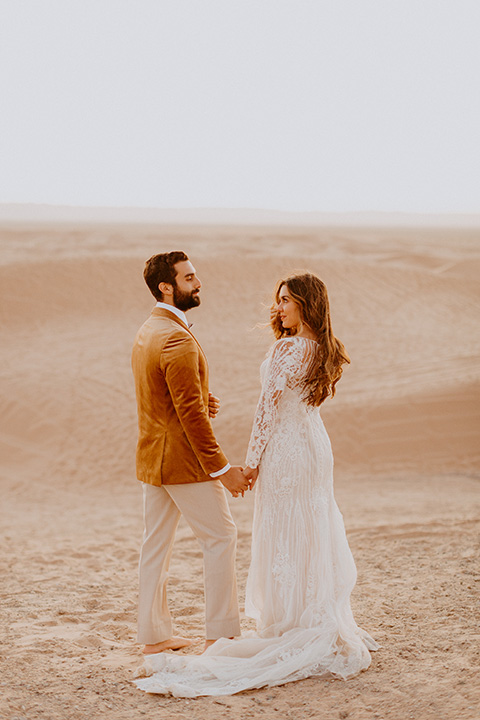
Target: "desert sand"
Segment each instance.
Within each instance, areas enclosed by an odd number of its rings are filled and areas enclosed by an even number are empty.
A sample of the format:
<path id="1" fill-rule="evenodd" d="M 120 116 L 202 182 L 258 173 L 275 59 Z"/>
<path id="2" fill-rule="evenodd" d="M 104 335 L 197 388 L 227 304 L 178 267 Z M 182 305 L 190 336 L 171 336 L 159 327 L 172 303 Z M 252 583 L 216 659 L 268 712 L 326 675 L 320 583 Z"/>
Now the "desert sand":
<path id="1" fill-rule="evenodd" d="M 358 720 L 473 720 L 479 717 L 479 606 L 480 334 L 479 329 L 480 227 L 392 227 L 221 225 L 48 224 L 46 220 L 28 225 L 4 224 L 0 231 L 1 412 L 0 437 L 2 614 L 0 717 L 15 720 L 99 718 L 104 720 L 167 719 L 320 718 Z M 382 644 L 368 671 L 347 682 L 319 679 L 217 699 L 180 700 L 138 692 L 131 681 L 143 660 L 135 638 L 138 552 L 142 536 L 141 489 L 135 475 L 136 410 L 129 358 L 134 335 L 154 304 L 142 278 L 143 262 L 153 253 L 174 249 L 187 250 L 203 283 L 201 307 L 188 314 L 210 361 L 211 388 L 223 401 L 215 423 L 218 437 L 231 462 L 242 464 L 259 389 L 258 368 L 272 339 L 265 325 L 275 280 L 296 269 L 309 269 L 321 276 L 329 287 L 334 333 L 343 340 L 352 358 L 334 398 L 321 409 L 334 449 L 336 494 L 359 571 L 352 603 L 356 620 Z M 180 524 L 170 578 L 170 601 L 178 632 L 196 638 L 191 652 L 201 651 L 203 631 L 202 563 L 199 549 L 186 524 Z M 230 502 L 239 529 L 238 572 L 241 605 L 248 566 L 253 494 Z"/>

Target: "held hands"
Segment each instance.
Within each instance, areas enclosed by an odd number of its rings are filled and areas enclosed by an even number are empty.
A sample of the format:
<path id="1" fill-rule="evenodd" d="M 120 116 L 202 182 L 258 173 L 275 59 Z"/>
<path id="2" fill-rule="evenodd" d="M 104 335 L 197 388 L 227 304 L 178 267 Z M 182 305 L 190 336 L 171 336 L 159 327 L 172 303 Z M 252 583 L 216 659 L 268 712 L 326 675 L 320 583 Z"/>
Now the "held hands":
<path id="1" fill-rule="evenodd" d="M 233 466 L 218 478 L 235 499 L 240 493 L 243 497 L 245 491 L 249 489 L 250 483 L 243 473 L 241 466 Z"/>
<path id="2" fill-rule="evenodd" d="M 208 414 L 211 419 L 215 418 L 218 413 L 220 406 L 220 399 L 209 392 L 208 403 Z"/>
<path id="3" fill-rule="evenodd" d="M 258 477 L 259 471 L 258 467 L 256 468 L 252 468 L 247 466 L 243 470 L 243 475 L 250 481 L 249 488 L 251 491 L 255 485 L 256 482 Z"/>

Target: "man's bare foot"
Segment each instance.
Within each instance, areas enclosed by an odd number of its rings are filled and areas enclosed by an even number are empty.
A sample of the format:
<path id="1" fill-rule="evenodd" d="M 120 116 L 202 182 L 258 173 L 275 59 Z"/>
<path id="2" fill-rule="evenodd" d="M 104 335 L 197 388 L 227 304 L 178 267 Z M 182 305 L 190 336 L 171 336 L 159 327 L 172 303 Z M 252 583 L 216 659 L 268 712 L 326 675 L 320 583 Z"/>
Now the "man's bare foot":
<path id="1" fill-rule="evenodd" d="M 162 652 L 166 650 L 178 650 L 182 648 L 190 646 L 192 644 L 192 640 L 182 637 L 173 637 L 169 639 L 155 644 L 148 644 L 144 646 L 143 651 L 142 649 L 143 654 L 153 654 Z"/>

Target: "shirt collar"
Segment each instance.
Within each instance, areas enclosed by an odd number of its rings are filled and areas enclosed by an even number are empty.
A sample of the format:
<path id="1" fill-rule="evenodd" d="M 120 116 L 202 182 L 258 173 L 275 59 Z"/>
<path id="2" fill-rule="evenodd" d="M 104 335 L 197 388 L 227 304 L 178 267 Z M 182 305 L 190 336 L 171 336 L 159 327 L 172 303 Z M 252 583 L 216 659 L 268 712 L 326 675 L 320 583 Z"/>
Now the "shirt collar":
<path id="1" fill-rule="evenodd" d="M 189 324 L 186 317 L 185 313 L 181 310 L 176 307 L 176 306 L 165 303 L 158 301 L 155 306 L 169 311 L 176 315 L 188 328 Z"/>

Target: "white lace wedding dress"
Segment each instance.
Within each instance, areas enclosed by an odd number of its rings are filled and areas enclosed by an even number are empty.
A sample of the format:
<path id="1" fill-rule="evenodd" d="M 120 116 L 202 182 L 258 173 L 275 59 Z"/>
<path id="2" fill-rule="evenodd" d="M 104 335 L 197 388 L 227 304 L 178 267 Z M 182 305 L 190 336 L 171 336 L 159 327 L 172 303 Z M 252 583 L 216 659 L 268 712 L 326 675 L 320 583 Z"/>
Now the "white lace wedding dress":
<path id="1" fill-rule="evenodd" d="M 376 642 L 355 623 L 350 605 L 350 596 L 356 581 L 356 568 L 346 537 L 343 520 L 333 496 L 333 458 L 329 439 L 318 409 L 308 406 L 302 399 L 301 382 L 312 355 L 314 341 L 299 337 L 280 339 L 273 345 L 261 368 L 262 390 L 253 426 L 246 462 L 251 467 L 260 467 L 256 490 L 252 538 L 252 556 L 246 591 L 246 614 L 257 620 L 257 632 L 234 640 L 220 639 L 201 656 L 180 656 L 164 653 L 146 656 L 146 669 L 150 676 L 135 681 L 146 692 L 188 697 L 203 695 L 230 695 L 243 690 L 278 685 L 312 676 L 351 677 L 370 665 L 370 651 L 378 648 Z"/>

